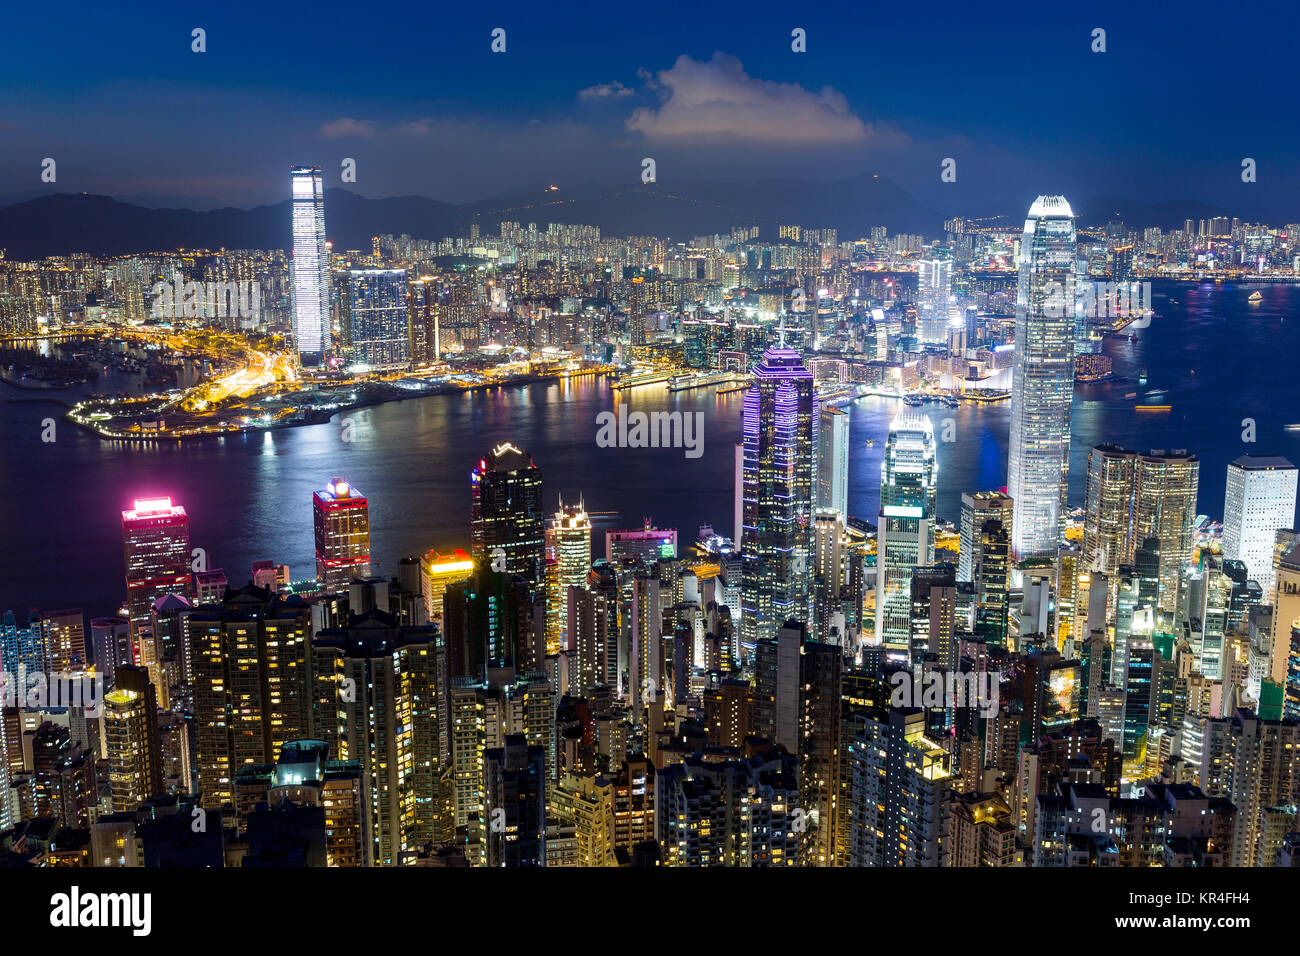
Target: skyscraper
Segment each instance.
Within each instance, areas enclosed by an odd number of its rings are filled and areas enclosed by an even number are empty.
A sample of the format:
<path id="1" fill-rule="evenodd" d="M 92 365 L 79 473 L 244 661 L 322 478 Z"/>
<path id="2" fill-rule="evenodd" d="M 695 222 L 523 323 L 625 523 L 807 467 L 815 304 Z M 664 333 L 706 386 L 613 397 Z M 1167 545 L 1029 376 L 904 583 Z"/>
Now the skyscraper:
<path id="1" fill-rule="evenodd" d="M 1012 498 L 1001 492 L 990 491 L 962 494 L 959 533 L 959 557 L 957 567 L 957 581 L 973 581 L 974 558 L 984 523 L 988 520 L 996 518 L 1006 526 L 1010 525 L 1013 506 Z"/>
<path id="2" fill-rule="evenodd" d="M 402 626 L 394 615 L 376 609 L 362 614 L 350 614 L 347 626 L 320 630 L 311 640 L 315 731 L 342 760 L 359 760 L 373 856 L 376 865 L 395 865 L 401 852 L 418 848 L 434 839 L 437 781 L 440 768 L 440 720 L 437 669 L 437 630 L 432 626 Z"/>
<path id="3" fill-rule="evenodd" d="M 946 343 L 949 320 L 949 300 L 951 295 L 952 261 L 945 259 L 925 259 L 917 262 L 917 298 L 918 338 L 922 344 Z"/>
<path id="4" fill-rule="evenodd" d="M 343 479 L 335 476 L 324 489 L 314 493 L 313 502 L 317 579 L 325 591 L 346 590 L 352 579 L 371 577 L 368 500 Z"/>
<path id="5" fill-rule="evenodd" d="M 172 593 L 188 595 L 190 590 L 191 556 L 187 513 L 183 507 L 173 504 L 170 496 L 151 499 L 136 499 L 131 510 L 122 511 L 122 521 L 127 597 L 126 604 L 137 661 L 142 658 L 141 640 L 152 640 L 152 636 L 145 634 L 154 602 L 160 597 Z"/>
<path id="6" fill-rule="evenodd" d="M 818 511 L 835 511 L 846 518 L 848 514 L 848 473 L 850 417 L 848 410 L 827 405 L 819 410 L 816 505 Z"/>
<path id="7" fill-rule="evenodd" d="M 348 336 L 352 365 L 370 368 L 386 368 L 406 366 L 412 360 L 407 280 L 407 272 L 402 269 L 354 269 L 348 271 Z"/>
<path id="8" fill-rule="evenodd" d="M 1066 504 L 1073 380 L 1074 329 L 1075 230 L 1070 205 L 1062 196 L 1039 196 L 1030 208 L 1021 243 L 1015 329 L 1015 360 L 1013 372 L 1007 490 L 1014 501 L 1011 542 L 1014 561 L 1035 557 L 1055 557 L 1062 535 L 1061 523 Z"/>
<path id="9" fill-rule="evenodd" d="M 300 364 L 310 367 L 321 363 L 326 347 L 326 331 L 330 314 L 329 291 L 329 260 L 325 237 L 323 176 L 319 166 L 296 166 L 291 169 L 292 195 L 292 231 L 293 243 L 291 268 L 293 331 Z"/>
<path id="10" fill-rule="evenodd" d="M 933 426 L 927 416 L 905 407 L 891 422 L 881 473 L 881 490 L 877 550 L 876 642 L 902 654 L 908 653 L 911 628 L 911 580 L 914 568 L 933 564 L 934 550 L 933 542 L 938 470 Z"/>
<path id="11" fill-rule="evenodd" d="M 546 535 L 547 573 L 547 654 L 555 654 L 572 646 L 568 628 L 568 595 L 570 587 L 584 588 L 591 565 L 591 521 L 582 504 L 565 506 L 561 498 L 558 510 L 548 523 Z"/>
<path id="12" fill-rule="evenodd" d="M 1134 546 L 1132 521 L 1134 484 L 1137 453 L 1113 444 L 1102 444 L 1089 449 L 1085 490 L 1085 511 L 1083 544 L 1079 564 L 1080 569 L 1114 575 L 1120 566 L 1131 562 Z"/>
<path id="13" fill-rule="evenodd" d="M 788 618 L 806 621 L 810 618 L 812 535 L 817 408 L 812 374 L 804 366 L 797 351 L 779 346 L 767 349 L 753 371 L 753 382 L 745 396 L 743 416 L 743 491 L 744 531 L 741 632 L 742 643 L 752 648 L 759 639 L 771 637 Z"/>
<path id="14" fill-rule="evenodd" d="M 497 867 L 530 867 L 546 865 L 546 821 L 547 771 L 546 748 L 529 742 L 524 734 L 507 734 L 501 747 L 487 749 L 484 754 L 484 787 L 487 822 L 487 865 Z"/>
<path id="15" fill-rule="evenodd" d="M 1158 610 L 1170 616 L 1178 605 L 1179 576 L 1191 567 L 1194 541 L 1194 526 L 1199 474 L 1199 459 L 1179 449 L 1168 453 L 1158 450 L 1137 458 L 1134 483 L 1133 541 L 1138 542 L 1148 538 L 1158 538 L 1160 556 Z"/>
<path id="16" fill-rule="evenodd" d="M 472 533 L 472 556 L 476 562 L 485 562 L 495 571 L 517 574 L 527 580 L 533 599 L 543 592 L 545 556 L 545 517 L 542 506 L 540 470 L 527 452 L 510 443 L 501 443 L 481 459 L 471 475 L 472 491 L 471 529 Z"/>
<path id="17" fill-rule="evenodd" d="M 251 586 L 227 592 L 221 604 L 198 607 L 188 618 L 187 629 L 194 661 L 194 706 L 199 783 L 203 807 L 218 807 L 234 801 L 234 779 L 242 765 L 274 762 L 286 741 L 308 737 L 312 716 L 308 641 L 312 630 L 311 607 L 296 595 L 283 600 L 268 590 Z"/>
<path id="18" fill-rule="evenodd" d="M 105 695 L 102 719 L 104 753 L 112 795 L 112 807 L 115 812 L 132 811 L 149 798 L 163 792 L 162 756 L 157 725 L 158 718 L 155 692 L 147 671 L 136 667 L 122 667 L 117 669 L 114 689 Z"/>
<path id="19" fill-rule="evenodd" d="M 1225 498 L 1222 553 L 1225 559 L 1240 560 L 1246 565 L 1249 577 L 1260 585 L 1264 595 L 1271 595 L 1274 579 L 1272 563 L 1276 531 L 1294 527 L 1296 511 L 1297 468 L 1284 457 L 1245 455 L 1228 464 Z"/>

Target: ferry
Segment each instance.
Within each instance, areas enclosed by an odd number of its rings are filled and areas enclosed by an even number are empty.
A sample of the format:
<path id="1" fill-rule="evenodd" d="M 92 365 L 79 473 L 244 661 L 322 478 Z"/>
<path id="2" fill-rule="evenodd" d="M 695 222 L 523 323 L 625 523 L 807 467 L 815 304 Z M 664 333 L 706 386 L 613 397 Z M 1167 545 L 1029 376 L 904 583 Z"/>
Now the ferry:
<path id="1" fill-rule="evenodd" d="M 1248 297 L 1247 301 L 1251 303 L 1258 303 L 1262 301 L 1263 297 L 1260 291 L 1253 291 Z"/>
<path id="2" fill-rule="evenodd" d="M 1300 423 L 1292 423 L 1284 425 L 1284 430 L 1289 431 L 1300 431 Z"/>
<path id="3" fill-rule="evenodd" d="M 1136 412 L 1169 412 L 1172 406 L 1167 404 L 1140 404 L 1135 406 Z"/>
<path id="4" fill-rule="evenodd" d="M 1148 369 L 1144 366 L 1141 370 L 1139 375 L 1138 384 L 1144 386 L 1148 383 Z"/>

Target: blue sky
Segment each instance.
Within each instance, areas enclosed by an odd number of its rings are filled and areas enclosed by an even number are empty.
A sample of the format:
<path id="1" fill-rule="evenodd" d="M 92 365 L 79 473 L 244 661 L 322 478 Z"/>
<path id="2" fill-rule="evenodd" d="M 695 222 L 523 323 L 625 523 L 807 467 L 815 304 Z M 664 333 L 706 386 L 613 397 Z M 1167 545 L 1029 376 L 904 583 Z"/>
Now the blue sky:
<path id="1" fill-rule="evenodd" d="M 0 196 L 40 190 L 40 159 L 57 158 L 58 190 L 207 197 L 241 205 L 283 199 L 285 167 L 316 162 L 336 177 L 343 156 L 357 159 L 357 191 L 374 197 L 415 193 L 454 202 L 529 190 L 549 181 L 571 186 L 614 184 L 637 177 L 642 156 L 655 156 L 661 185 L 675 178 L 741 181 L 792 174 L 821 181 L 874 172 L 895 180 L 937 211 L 973 212 L 1044 192 L 1157 200 L 1199 200 L 1248 216 L 1300 216 L 1300 134 L 1294 121 L 1297 12 L 1280 4 L 927 4 L 652 3 L 476 4 L 380 3 L 234 4 L 25 5 L 5 13 L 0 52 L 6 79 L 0 99 Z M 940 184 L 939 165 L 946 156 L 958 159 L 958 183 Z M 1242 184 L 1239 164 L 1247 155 L 1258 160 L 1258 182 Z M 207 53 L 190 52 L 190 30 L 207 30 Z M 506 29 L 507 53 L 489 51 L 494 27 Z M 792 53 L 790 32 L 806 29 L 808 53 Z M 1094 27 L 1106 29 L 1107 52 L 1089 50 Z"/>

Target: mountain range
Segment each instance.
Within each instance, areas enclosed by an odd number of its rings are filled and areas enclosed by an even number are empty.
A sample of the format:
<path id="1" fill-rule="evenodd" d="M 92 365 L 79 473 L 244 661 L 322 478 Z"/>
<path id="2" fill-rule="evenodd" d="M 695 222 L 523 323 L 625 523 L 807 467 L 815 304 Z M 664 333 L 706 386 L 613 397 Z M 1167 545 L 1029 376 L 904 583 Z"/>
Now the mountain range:
<path id="1" fill-rule="evenodd" d="M 774 237 L 779 222 L 837 229 L 841 239 L 862 237 L 876 224 L 895 232 L 940 236 L 944 216 L 922 205 L 899 185 L 869 174 L 824 184 L 790 178 L 741 183 L 703 181 L 564 191 L 548 187 L 462 204 L 451 204 L 419 196 L 371 199 L 338 187 L 326 191 L 326 232 L 335 249 L 370 249 L 371 237 L 383 233 L 433 240 L 464 233 L 476 222 L 485 235 L 496 235 L 501 221 L 534 222 L 543 230 L 550 223 L 599 225 L 604 236 L 652 235 L 682 239 L 727 232 L 734 226 L 759 225 L 763 237 Z M 107 256 L 182 248 L 287 248 L 290 242 L 290 200 L 251 208 L 158 208 L 153 203 L 164 198 L 140 195 L 135 203 L 102 195 L 58 193 L 13 202 L 0 208 L 0 247 L 12 261 L 75 253 Z M 1185 218 L 1201 219 L 1229 213 L 1198 203 L 1145 203 L 1103 197 L 1073 206 L 1082 223 L 1092 226 L 1117 217 L 1134 226 L 1180 227 Z M 1024 212 L 1003 209 L 980 211 L 980 218 L 1003 216 L 1013 224 Z"/>

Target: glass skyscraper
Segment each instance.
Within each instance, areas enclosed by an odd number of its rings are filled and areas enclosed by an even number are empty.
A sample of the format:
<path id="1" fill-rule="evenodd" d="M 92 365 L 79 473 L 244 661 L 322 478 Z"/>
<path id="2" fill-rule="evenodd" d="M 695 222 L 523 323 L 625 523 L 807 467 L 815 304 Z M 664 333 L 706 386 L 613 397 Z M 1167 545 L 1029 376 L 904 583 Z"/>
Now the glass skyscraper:
<path id="1" fill-rule="evenodd" d="M 753 382 L 744 399 L 742 471 L 743 553 L 741 639 L 750 653 L 758 640 L 773 637 L 788 618 L 810 621 L 813 506 L 814 508 L 817 405 L 812 374 L 802 363 L 797 350 L 771 346 L 753 370 Z"/>
<path id="2" fill-rule="evenodd" d="M 326 345 L 325 336 L 329 315 L 329 261 L 325 235 L 323 175 L 319 167 L 298 166 L 291 169 L 292 189 L 292 299 L 293 331 L 300 364 L 304 366 L 316 366 L 322 361 Z"/>
<path id="3" fill-rule="evenodd" d="M 1014 501 L 1011 544 L 1014 560 L 1056 556 L 1062 533 L 1062 518 L 1066 505 L 1073 381 L 1076 250 L 1072 209 L 1063 196 L 1039 196 L 1029 210 L 1020 247 L 1007 490 Z"/>
<path id="4" fill-rule="evenodd" d="M 877 549 L 876 642 L 896 651 L 907 652 L 911 630 L 911 582 L 915 567 L 932 565 L 934 556 L 933 535 L 937 488 L 937 454 L 932 422 L 924 414 L 905 407 L 891 422 L 881 473 L 881 491 Z"/>
<path id="5" fill-rule="evenodd" d="M 404 366 L 410 363 L 410 330 L 408 303 L 407 273 L 402 269 L 356 269 L 348 271 L 348 337 L 353 365 L 374 368 Z"/>

